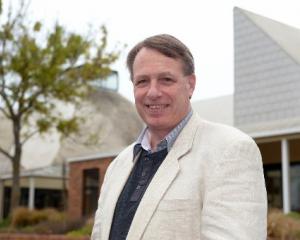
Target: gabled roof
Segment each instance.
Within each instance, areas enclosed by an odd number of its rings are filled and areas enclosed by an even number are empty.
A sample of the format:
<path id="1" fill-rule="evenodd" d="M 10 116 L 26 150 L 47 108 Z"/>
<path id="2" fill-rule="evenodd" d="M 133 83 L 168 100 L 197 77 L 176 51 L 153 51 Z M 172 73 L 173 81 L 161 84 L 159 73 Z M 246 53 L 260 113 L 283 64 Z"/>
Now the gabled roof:
<path id="1" fill-rule="evenodd" d="M 268 35 L 272 39 L 291 57 L 300 65 L 300 29 L 284 24 L 266 17 L 261 16 L 249 11 L 236 7 L 235 7 L 234 11 L 239 11 L 243 13 L 254 23 Z"/>

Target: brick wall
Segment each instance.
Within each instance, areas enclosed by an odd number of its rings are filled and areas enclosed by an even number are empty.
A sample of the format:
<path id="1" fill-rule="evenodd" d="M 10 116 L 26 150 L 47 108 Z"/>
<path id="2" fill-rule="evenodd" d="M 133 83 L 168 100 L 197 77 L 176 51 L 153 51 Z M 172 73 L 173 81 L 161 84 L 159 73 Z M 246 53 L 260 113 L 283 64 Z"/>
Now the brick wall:
<path id="1" fill-rule="evenodd" d="M 88 240 L 91 238 L 87 237 L 70 237 L 62 235 L 46 235 L 28 234 L 11 234 L 7 233 L 9 234 L 0 234 L 0 240 Z"/>
<path id="2" fill-rule="evenodd" d="M 72 162 L 70 164 L 69 185 L 68 190 L 69 197 L 68 200 L 68 216 L 72 219 L 80 219 L 83 215 L 82 209 L 83 203 L 83 174 L 84 170 L 96 168 L 100 169 L 99 170 L 99 188 L 101 187 L 107 167 L 115 156 L 92 160 L 87 160 Z"/>

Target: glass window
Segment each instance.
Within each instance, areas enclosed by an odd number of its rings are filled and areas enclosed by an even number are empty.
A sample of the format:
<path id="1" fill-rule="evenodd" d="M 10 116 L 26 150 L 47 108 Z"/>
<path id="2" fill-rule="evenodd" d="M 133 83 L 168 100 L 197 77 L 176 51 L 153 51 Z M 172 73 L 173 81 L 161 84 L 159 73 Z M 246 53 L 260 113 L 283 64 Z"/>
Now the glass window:
<path id="1" fill-rule="evenodd" d="M 282 181 L 281 164 L 276 164 L 274 165 L 264 165 L 264 171 L 268 196 L 268 204 L 270 208 L 282 208 L 283 204 L 282 193 Z M 300 164 L 296 163 L 290 165 L 290 190 L 291 206 L 291 210 L 300 212 Z"/>
<path id="2" fill-rule="evenodd" d="M 290 174 L 291 184 L 290 189 L 291 187 L 291 210 L 294 211 L 300 211 L 300 165 L 298 164 L 296 165 L 292 165 L 290 169 Z"/>
<path id="3" fill-rule="evenodd" d="M 281 170 L 281 166 L 280 164 L 277 164 L 273 165 L 265 165 L 264 168 L 264 172 L 268 197 L 268 204 L 269 208 L 282 208 L 282 183 Z"/>
<path id="4" fill-rule="evenodd" d="M 92 168 L 94 169 L 90 169 L 84 170 L 83 175 L 83 215 L 86 216 L 92 215 L 96 211 L 99 193 L 99 169 L 97 168 Z"/>

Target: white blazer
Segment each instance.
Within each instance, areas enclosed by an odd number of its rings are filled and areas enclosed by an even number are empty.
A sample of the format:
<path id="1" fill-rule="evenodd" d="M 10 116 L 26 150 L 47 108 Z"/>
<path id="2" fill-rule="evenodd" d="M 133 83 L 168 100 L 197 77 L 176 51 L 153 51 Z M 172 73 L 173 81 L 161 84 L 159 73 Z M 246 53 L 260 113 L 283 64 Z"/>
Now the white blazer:
<path id="1" fill-rule="evenodd" d="M 267 202 L 261 155 L 254 141 L 248 136 L 238 130 L 228 126 L 213 123 L 200 119 L 195 112 L 192 117 L 177 138 L 172 148 L 156 173 L 148 187 L 141 201 L 133 219 L 128 235 L 126 240 L 244 240 L 266 240 Z M 134 143 L 123 151 L 111 164 L 108 169 L 102 186 L 91 240 L 108 240 L 115 207 L 119 196 L 134 165 L 133 152 Z"/>

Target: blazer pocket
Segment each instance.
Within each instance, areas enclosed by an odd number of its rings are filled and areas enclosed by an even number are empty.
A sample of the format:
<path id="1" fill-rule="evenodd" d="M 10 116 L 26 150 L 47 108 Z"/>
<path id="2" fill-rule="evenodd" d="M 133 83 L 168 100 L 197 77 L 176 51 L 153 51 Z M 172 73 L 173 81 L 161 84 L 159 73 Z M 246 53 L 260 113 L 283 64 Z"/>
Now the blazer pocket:
<path id="1" fill-rule="evenodd" d="M 153 239 L 174 240 L 195 240 L 200 239 L 200 212 L 201 214 L 200 200 L 190 199 L 172 199 L 168 200 L 161 200 L 148 226 L 144 236 L 143 240 Z"/>

